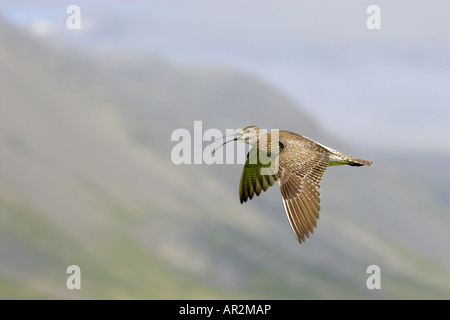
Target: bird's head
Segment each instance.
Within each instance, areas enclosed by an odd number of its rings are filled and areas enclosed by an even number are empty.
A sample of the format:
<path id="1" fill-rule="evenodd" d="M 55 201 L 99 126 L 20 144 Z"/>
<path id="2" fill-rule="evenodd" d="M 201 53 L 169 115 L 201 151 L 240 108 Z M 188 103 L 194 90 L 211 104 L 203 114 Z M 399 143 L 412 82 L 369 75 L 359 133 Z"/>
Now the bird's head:
<path id="1" fill-rule="evenodd" d="M 258 139 L 260 132 L 260 128 L 256 126 L 248 126 L 235 135 L 235 141 L 242 141 L 252 146 L 255 146 L 258 140 Z"/>
<path id="2" fill-rule="evenodd" d="M 256 146 L 260 132 L 260 128 L 256 126 L 249 126 L 238 132 L 224 137 L 221 139 L 224 139 L 228 137 L 232 137 L 233 139 L 226 141 L 220 146 L 212 151 L 212 154 L 214 154 L 216 150 L 227 143 L 231 141 L 242 141 L 252 146 Z"/>

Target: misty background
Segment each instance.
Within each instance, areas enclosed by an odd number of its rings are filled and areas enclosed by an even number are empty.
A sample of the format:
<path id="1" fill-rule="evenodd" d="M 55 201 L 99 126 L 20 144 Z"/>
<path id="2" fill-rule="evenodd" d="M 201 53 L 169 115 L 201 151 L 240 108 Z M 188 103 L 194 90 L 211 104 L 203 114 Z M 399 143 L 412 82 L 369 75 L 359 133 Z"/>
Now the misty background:
<path id="1" fill-rule="evenodd" d="M 206 1 L 78 1 L 81 12 L 81 30 L 66 29 L 68 1 L 0 1 L 0 223 L 0 297 L 5 298 L 172 298 L 357 299 L 450 298 L 449 140 L 450 96 L 450 2 L 442 1 L 376 1 L 381 10 L 381 30 L 369 30 L 366 25 L 368 1 Z M 373 168 L 329 167 L 322 181 L 322 211 L 315 234 L 304 244 L 298 245 L 285 216 L 277 185 L 243 206 L 238 202 L 238 188 L 242 165 L 174 165 L 170 160 L 172 131 L 180 127 L 193 131 L 194 120 L 203 120 L 203 128 L 229 129 L 255 125 L 294 131 L 348 154 L 375 162 Z M 73 263 L 81 266 L 82 290 L 67 290 L 65 269 Z M 373 263 L 381 267 L 382 290 L 368 290 L 366 268 Z"/>

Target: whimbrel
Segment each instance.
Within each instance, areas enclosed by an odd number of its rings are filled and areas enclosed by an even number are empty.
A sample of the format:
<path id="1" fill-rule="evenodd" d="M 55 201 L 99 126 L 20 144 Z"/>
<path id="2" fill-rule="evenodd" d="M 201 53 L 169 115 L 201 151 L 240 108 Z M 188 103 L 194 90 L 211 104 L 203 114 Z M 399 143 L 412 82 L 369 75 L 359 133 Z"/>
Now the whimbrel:
<path id="1" fill-rule="evenodd" d="M 262 190 L 266 191 L 278 179 L 285 210 L 292 229 L 296 236 L 297 240 L 301 243 L 313 233 L 319 219 L 320 203 L 320 196 L 319 189 L 322 176 L 328 166 L 344 165 L 357 166 L 372 166 L 372 162 L 352 157 L 330 148 L 298 134 L 283 130 L 267 133 L 256 126 L 249 126 L 233 136 L 233 140 L 225 141 L 222 145 L 232 141 L 243 141 L 253 147 L 247 156 L 240 182 L 239 191 L 241 204 L 255 195 L 259 196 Z M 279 135 L 273 136 L 275 132 Z"/>

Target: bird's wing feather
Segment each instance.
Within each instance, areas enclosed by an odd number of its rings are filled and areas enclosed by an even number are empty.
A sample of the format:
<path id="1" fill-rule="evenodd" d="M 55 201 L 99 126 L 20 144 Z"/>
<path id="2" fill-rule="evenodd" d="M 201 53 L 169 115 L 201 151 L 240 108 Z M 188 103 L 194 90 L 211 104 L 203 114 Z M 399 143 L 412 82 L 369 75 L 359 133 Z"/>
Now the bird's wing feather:
<path id="1" fill-rule="evenodd" d="M 260 152 L 255 147 L 249 151 L 247 158 L 241 177 L 239 190 L 240 200 L 241 203 L 246 202 L 248 198 L 252 199 L 255 193 L 258 197 L 263 189 L 265 192 L 278 178 L 276 172 L 266 175 L 261 172 L 262 168 L 271 168 L 271 158 L 262 152 Z"/>
<path id="2" fill-rule="evenodd" d="M 299 242 L 305 241 L 305 236 L 309 237 L 310 233 L 312 234 L 319 218 L 320 204 L 320 192 L 319 194 L 320 181 L 324 172 L 328 165 L 328 159 L 326 154 L 307 148 L 291 148 L 289 141 L 282 141 L 287 147 L 280 153 L 279 162 L 278 175 L 283 202 L 288 219 L 293 230 Z"/>

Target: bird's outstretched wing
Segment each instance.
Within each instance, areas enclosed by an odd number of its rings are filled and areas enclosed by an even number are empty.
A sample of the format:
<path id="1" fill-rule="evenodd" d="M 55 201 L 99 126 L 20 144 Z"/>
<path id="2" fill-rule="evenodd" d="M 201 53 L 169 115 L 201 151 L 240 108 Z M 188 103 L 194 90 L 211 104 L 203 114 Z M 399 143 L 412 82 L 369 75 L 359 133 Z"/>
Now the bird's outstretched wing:
<path id="1" fill-rule="evenodd" d="M 248 198 L 252 199 L 255 193 L 258 197 L 263 189 L 265 192 L 278 178 L 275 170 L 272 174 L 264 175 L 261 171 L 262 168 L 271 168 L 271 158 L 263 152 L 261 152 L 256 148 L 252 148 L 247 155 L 247 159 L 241 176 L 239 191 L 240 199 L 240 203 L 246 202 Z"/>
<path id="2" fill-rule="evenodd" d="M 320 192 L 319 194 L 320 181 L 324 172 L 328 165 L 328 159 L 327 155 L 308 148 L 290 148 L 289 142 L 283 141 L 286 147 L 279 155 L 279 162 L 278 175 L 283 202 L 288 219 L 293 230 L 299 242 L 305 241 L 305 235 L 308 239 L 310 234 L 312 234 L 319 218 L 320 204 Z"/>

